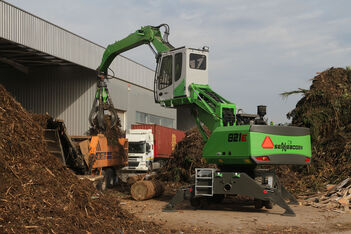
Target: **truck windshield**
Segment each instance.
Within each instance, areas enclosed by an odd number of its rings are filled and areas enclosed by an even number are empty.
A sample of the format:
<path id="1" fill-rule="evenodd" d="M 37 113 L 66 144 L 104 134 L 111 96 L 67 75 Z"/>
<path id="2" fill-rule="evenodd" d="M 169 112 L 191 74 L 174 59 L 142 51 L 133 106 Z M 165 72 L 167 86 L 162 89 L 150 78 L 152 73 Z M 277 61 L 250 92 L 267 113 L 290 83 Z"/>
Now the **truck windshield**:
<path id="1" fill-rule="evenodd" d="M 146 151 L 146 142 L 144 141 L 140 141 L 142 142 L 129 142 L 128 147 L 128 151 L 131 153 L 145 153 Z"/>

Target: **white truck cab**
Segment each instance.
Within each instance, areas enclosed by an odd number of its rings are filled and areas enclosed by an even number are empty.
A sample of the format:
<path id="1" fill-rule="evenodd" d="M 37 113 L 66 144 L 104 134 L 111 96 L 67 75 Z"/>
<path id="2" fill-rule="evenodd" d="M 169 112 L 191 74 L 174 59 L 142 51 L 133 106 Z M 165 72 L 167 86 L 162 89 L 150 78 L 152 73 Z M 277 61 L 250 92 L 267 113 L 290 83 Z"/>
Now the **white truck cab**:
<path id="1" fill-rule="evenodd" d="M 151 171 L 154 158 L 154 143 L 153 134 L 151 129 L 131 129 L 126 132 L 126 137 L 128 140 L 128 166 L 122 169 L 124 170 L 133 171 Z"/>

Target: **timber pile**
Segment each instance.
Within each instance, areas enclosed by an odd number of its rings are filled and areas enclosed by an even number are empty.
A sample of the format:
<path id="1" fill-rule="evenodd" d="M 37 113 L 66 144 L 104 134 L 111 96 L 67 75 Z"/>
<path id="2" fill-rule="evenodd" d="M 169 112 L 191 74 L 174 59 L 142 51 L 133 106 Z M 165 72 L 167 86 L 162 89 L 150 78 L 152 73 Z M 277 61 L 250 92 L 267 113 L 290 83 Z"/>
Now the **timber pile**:
<path id="1" fill-rule="evenodd" d="M 131 186 L 131 194 L 132 198 L 138 201 L 150 199 L 154 197 L 157 197 L 163 194 L 164 190 L 164 186 L 160 181 L 156 180 L 143 180 L 135 183 Z"/>
<path id="2" fill-rule="evenodd" d="M 285 173 L 281 171 L 282 176 L 292 176 L 286 173 L 296 173 L 295 177 L 287 187 L 295 187 L 298 193 L 308 193 L 324 189 L 327 184 L 336 184 L 351 176 L 351 71 L 341 68 L 331 68 L 320 73 L 312 79 L 312 84 L 309 90 L 302 90 L 284 93 L 287 95 L 297 93 L 302 93 L 303 97 L 297 104 L 294 110 L 287 114 L 288 118 L 292 118 L 292 125 L 306 127 L 310 128 L 312 141 L 312 153 L 313 157 L 310 165 L 304 168 L 292 167 Z M 298 189 L 294 181 L 298 181 L 300 189 Z"/>
<path id="3" fill-rule="evenodd" d="M 191 175 L 195 173 L 195 168 L 205 167 L 209 167 L 213 166 L 206 163 L 202 157 L 202 150 L 204 146 L 204 142 L 201 134 L 198 128 L 192 128 L 186 132 L 186 136 L 182 140 L 178 142 L 172 154 L 172 158 L 161 171 L 158 178 L 165 181 L 185 182 L 189 182 L 191 179 Z"/>
<path id="4" fill-rule="evenodd" d="M 315 196 L 307 199 L 301 204 L 308 206 L 311 206 L 324 209 L 331 210 L 338 212 L 346 212 L 351 213 L 351 177 L 349 177 L 337 185 L 331 186 L 330 185 L 328 191 L 323 194 L 319 196 Z"/>
<path id="5" fill-rule="evenodd" d="M 121 232 L 136 233 L 140 231 L 151 233 L 157 233 L 161 228 L 154 224 L 142 222 L 129 213 L 121 209 L 115 197 L 98 193 L 89 180 L 80 180 L 56 158 L 48 153 L 43 140 L 42 129 L 32 118 L 30 114 L 0 85 L 0 233 L 6 233 L 10 232 L 19 233 L 33 232 L 38 233 L 104 233 L 117 233 Z"/>

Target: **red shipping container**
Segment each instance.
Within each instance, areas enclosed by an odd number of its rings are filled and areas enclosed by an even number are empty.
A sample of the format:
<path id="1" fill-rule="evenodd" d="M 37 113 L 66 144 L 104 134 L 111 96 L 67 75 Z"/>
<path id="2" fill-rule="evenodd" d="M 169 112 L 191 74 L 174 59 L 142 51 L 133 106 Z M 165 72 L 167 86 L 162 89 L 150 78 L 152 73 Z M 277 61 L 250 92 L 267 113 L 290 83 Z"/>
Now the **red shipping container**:
<path id="1" fill-rule="evenodd" d="M 131 124 L 131 129 L 152 129 L 152 131 L 154 138 L 154 155 L 155 159 L 158 158 L 171 158 L 171 154 L 175 148 L 176 144 L 185 137 L 185 132 L 180 130 L 175 129 L 162 126 L 154 124 L 133 124 L 132 126 Z"/>

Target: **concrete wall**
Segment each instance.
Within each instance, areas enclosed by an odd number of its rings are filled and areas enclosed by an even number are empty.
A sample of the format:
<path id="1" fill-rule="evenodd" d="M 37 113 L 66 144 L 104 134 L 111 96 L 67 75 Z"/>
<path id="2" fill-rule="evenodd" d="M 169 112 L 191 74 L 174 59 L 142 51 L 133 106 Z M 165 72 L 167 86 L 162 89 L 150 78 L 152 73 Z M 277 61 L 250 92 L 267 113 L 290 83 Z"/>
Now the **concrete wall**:
<path id="1" fill-rule="evenodd" d="M 96 75 L 95 71 L 78 66 L 55 66 L 53 67 L 41 67 L 31 68 L 29 74 L 25 75 L 11 68 L 0 70 L 0 83 L 4 85 L 26 109 L 35 113 L 43 113 L 47 112 L 54 117 L 65 121 L 70 135 L 82 135 L 89 129 L 88 117 L 92 104 L 96 89 Z M 109 89 L 115 108 L 125 111 L 126 123 L 126 129 L 135 122 L 136 111 L 143 112 L 163 117 L 174 119 L 174 127 L 176 127 L 176 111 L 172 109 L 166 109 L 154 103 L 153 95 L 153 91 L 126 82 L 121 80 L 113 79 L 108 82 Z"/>

